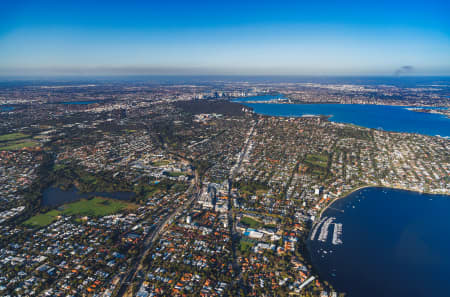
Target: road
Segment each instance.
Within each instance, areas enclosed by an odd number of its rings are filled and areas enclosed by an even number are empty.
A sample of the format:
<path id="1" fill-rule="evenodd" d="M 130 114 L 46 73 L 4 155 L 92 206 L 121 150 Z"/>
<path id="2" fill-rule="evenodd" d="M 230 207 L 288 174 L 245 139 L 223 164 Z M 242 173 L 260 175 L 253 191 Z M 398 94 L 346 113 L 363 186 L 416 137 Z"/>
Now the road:
<path id="1" fill-rule="evenodd" d="M 132 281 L 137 275 L 139 271 L 142 267 L 143 262 L 146 258 L 152 247 L 158 238 L 160 234 L 164 232 L 166 227 L 172 223 L 175 218 L 179 215 L 193 203 L 198 197 L 201 189 L 197 183 L 198 180 L 197 175 L 190 187 L 187 191 L 190 192 L 195 188 L 194 192 L 189 200 L 181 205 L 174 211 L 159 223 L 156 227 L 151 233 L 147 235 L 144 242 L 142 252 L 138 256 L 135 261 L 132 268 L 128 272 L 122 279 L 116 290 L 117 293 L 113 296 L 127 296 L 129 286 Z"/>
<path id="2" fill-rule="evenodd" d="M 229 206 L 228 217 L 232 241 L 232 245 L 233 261 L 232 265 L 236 276 L 233 281 L 233 285 L 234 285 L 241 280 L 241 273 L 239 265 L 237 262 L 236 251 L 236 242 L 239 237 L 236 230 L 236 216 L 234 208 L 232 206 L 232 201 L 231 192 L 232 184 L 236 174 L 238 173 L 241 167 L 244 158 L 248 152 L 248 148 L 250 140 L 254 133 L 258 121 L 252 127 L 245 141 L 241 151 L 238 159 L 235 164 L 230 170 L 228 181 L 229 186 L 228 189 L 228 200 Z"/>
<path id="3" fill-rule="evenodd" d="M 248 146 L 250 139 L 253 135 L 255 128 L 258 122 L 258 120 L 252 127 L 245 141 L 241 151 L 239 157 L 237 161 L 231 169 L 230 171 L 229 178 L 231 181 L 239 170 L 241 166 L 244 156 L 247 154 Z"/>
<path id="4" fill-rule="evenodd" d="M 133 265 L 126 275 L 122 278 L 114 296 L 120 297 L 121 296 L 129 296 L 130 284 L 136 277 L 142 267 L 143 262 L 161 233 L 164 232 L 166 227 L 172 223 L 174 219 L 186 209 L 196 200 L 197 200 L 201 192 L 200 182 L 197 171 L 195 171 L 195 177 L 190 187 L 187 191 L 189 192 L 193 191 L 192 197 L 188 201 L 184 203 L 157 225 L 155 229 L 145 238 L 142 251 L 138 256 Z M 250 139 L 254 132 L 257 122 L 252 127 L 245 141 L 236 164 L 230 169 L 229 180 L 229 203 L 231 203 L 230 193 L 232 181 L 237 173 L 238 173 L 244 158 L 247 153 Z M 229 204 L 229 219 L 232 237 L 233 238 L 236 233 L 234 219 L 234 211 Z M 235 258 L 233 262 L 233 267 L 237 273 L 239 268 Z"/>

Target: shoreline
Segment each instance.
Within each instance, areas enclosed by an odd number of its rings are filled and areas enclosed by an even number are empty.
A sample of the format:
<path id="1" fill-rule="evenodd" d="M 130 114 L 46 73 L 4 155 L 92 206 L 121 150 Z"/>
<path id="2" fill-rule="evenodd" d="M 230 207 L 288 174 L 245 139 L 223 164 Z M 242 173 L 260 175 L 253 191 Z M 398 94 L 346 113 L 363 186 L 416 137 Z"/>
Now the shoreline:
<path id="1" fill-rule="evenodd" d="M 321 210 L 317 219 L 317 221 L 321 222 L 320 221 L 324 212 L 330 207 L 331 207 L 332 204 L 341 199 L 343 199 L 347 197 L 353 193 L 359 190 L 360 190 L 371 187 L 377 187 L 375 186 L 365 185 L 367 186 L 361 186 L 352 190 L 351 190 L 344 195 L 342 195 L 334 199 L 326 206 Z M 316 224 L 314 223 L 312 226 L 313 226 Z"/>
<path id="2" fill-rule="evenodd" d="M 265 104 L 271 103 L 275 104 L 298 105 L 325 105 L 329 104 L 342 105 L 373 105 L 382 106 L 399 107 L 403 107 L 409 110 L 408 108 L 432 108 L 443 109 L 450 108 L 450 106 L 444 105 L 439 105 L 439 106 L 419 104 L 415 105 L 400 103 L 395 105 L 393 102 L 387 103 L 346 103 L 348 102 L 343 103 L 338 101 L 326 102 L 304 101 L 294 101 L 288 98 L 277 99 L 259 100 L 241 100 L 255 96 L 249 96 L 251 97 L 234 98 L 229 101 L 233 102 L 242 103 Z M 414 111 L 413 109 L 409 111 Z"/>
<path id="3" fill-rule="evenodd" d="M 285 106 L 294 105 L 309 105 L 307 104 L 293 104 L 279 102 L 275 103 L 270 103 L 262 101 L 257 102 L 245 101 L 235 101 L 238 103 L 249 108 L 252 108 L 254 114 L 272 117 L 277 117 L 288 118 L 292 117 L 299 118 L 304 118 L 309 116 L 320 117 L 324 117 L 331 123 L 347 125 L 352 125 L 356 127 L 377 131 L 381 131 L 390 133 L 407 134 L 416 134 L 431 137 L 435 137 L 447 139 L 450 135 L 446 135 L 448 132 L 441 129 L 429 128 L 435 126 L 425 126 L 426 128 L 419 126 L 415 126 L 407 128 L 405 127 L 397 127 L 391 123 L 388 127 L 381 127 L 379 123 L 366 124 L 366 127 L 358 118 L 348 119 L 336 119 L 336 115 L 333 113 L 340 113 L 335 110 L 329 110 L 327 116 L 322 109 L 322 111 L 315 110 L 311 111 L 303 111 L 299 110 L 293 111 L 285 110 L 286 114 L 273 113 L 273 111 L 264 109 L 260 111 L 256 111 L 256 106 L 268 106 L 272 104 L 278 106 L 287 105 Z M 356 104 L 338 103 L 337 105 L 361 105 L 387 107 L 396 107 L 402 109 L 414 108 L 416 106 L 406 105 L 366 104 Z M 432 124 L 436 124 L 435 121 L 450 120 L 450 118 L 437 113 L 427 113 L 437 117 L 430 120 Z M 407 111 L 416 114 L 427 114 L 419 112 Z M 321 104 L 315 103 L 311 105 L 327 105 L 327 103 Z M 428 106 L 419 106 L 423 108 Z"/>
<path id="4" fill-rule="evenodd" d="M 317 220 L 318 222 L 321 219 L 323 214 L 332 204 L 341 199 L 343 199 L 356 192 L 363 189 L 368 188 L 380 188 L 391 189 L 407 191 L 416 193 L 420 194 L 433 195 L 439 195 L 450 196 L 450 194 L 440 193 L 432 193 L 428 191 L 421 192 L 416 190 L 408 189 L 400 187 L 392 186 L 367 185 L 365 185 L 356 188 L 345 193 L 345 195 L 340 196 L 334 199 L 325 207 L 321 210 Z M 313 226 L 315 225 L 315 221 L 312 225 Z"/>
<path id="5" fill-rule="evenodd" d="M 341 199 L 349 197 L 352 194 L 360 190 L 368 188 L 373 188 L 393 190 L 398 190 L 406 192 L 413 193 L 417 194 L 421 196 L 424 195 L 429 196 L 433 195 L 446 196 L 441 198 L 446 198 L 450 197 L 450 194 L 446 193 L 432 193 L 428 191 L 423 191 L 423 192 L 395 186 L 387 187 L 389 186 L 371 185 L 364 185 L 356 188 L 334 199 L 325 207 L 320 211 L 320 216 L 314 222 L 311 226 L 311 228 L 308 233 L 305 244 L 305 248 L 307 251 L 307 258 L 305 262 L 311 265 L 313 273 L 322 281 L 327 280 L 332 287 L 336 289 L 336 287 L 340 283 L 331 283 L 330 278 L 325 276 L 326 272 L 319 273 L 320 263 L 317 262 L 317 257 L 313 256 L 313 252 L 314 248 L 311 244 L 310 236 L 313 229 L 316 224 L 321 220 L 323 215 L 328 208 L 332 206 L 335 202 Z M 347 296 L 348 292 L 339 290 L 338 292 L 347 294 L 344 296 Z M 430 198 L 428 197 L 416 197 L 420 200 L 424 198 Z"/>

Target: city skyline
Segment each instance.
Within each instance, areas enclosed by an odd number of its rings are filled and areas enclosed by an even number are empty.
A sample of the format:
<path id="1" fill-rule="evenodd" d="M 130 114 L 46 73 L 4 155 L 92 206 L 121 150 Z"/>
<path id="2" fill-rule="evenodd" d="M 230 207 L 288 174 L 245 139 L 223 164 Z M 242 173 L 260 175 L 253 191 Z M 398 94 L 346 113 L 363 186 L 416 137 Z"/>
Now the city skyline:
<path id="1" fill-rule="evenodd" d="M 0 15 L 0 75 L 71 75 L 188 74 L 295 75 L 450 75 L 450 22 L 446 15 L 450 8 L 446 1 L 397 1 L 393 3 L 382 1 L 370 5 L 349 1 L 345 3 L 322 2 L 318 4 L 286 2 L 277 4 L 267 1 L 212 3 L 201 1 L 187 3 L 180 1 L 161 3 L 129 1 L 125 7 L 116 1 L 91 3 L 80 1 L 73 3 L 16 1 L 5 5 Z"/>

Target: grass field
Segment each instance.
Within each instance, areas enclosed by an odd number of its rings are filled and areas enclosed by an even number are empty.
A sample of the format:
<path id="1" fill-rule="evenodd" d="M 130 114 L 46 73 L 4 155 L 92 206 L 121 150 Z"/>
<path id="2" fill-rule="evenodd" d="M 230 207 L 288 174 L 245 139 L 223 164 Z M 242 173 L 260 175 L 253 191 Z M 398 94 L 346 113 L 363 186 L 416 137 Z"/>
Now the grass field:
<path id="1" fill-rule="evenodd" d="M 62 214 L 69 215 L 91 216 L 95 217 L 99 216 L 103 216 L 115 213 L 125 209 L 133 209 L 137 207 L 134 204 L 118 200 L 104 198 L 98 197 L 94 197 L 96 198 L 86 200 L 85 199 L 72 203 L 63 206 Z"/>
<path id="2" fill-rule="evenodd" d="M 133 133 L 137 132 L 137 130 L 131 129 L 125 129 L 124 131 L 128 133 Z"/>
<path id="3" fill-rule="evenodd" d="M 24 225 L 26 225 L 34 227 L 43 227 L 48 225 L 55 221 L 57 217 L 61 214 L 61 212 L 56 210 L 53 210 L 46 213 L 36 215 L 24 222 Z"/>
<path id="4" fill-rule="evenodd" d="M 46 213 L 36 215 L 24 222 L 24 224 L 33 227 L 43 227 L 52 223 L 58 215 L 75 216 L 88 216 L 95 217 L 108 215 L 116 213 L 126 209 L 133 209 L 137 208 L 137 205 L 128 202 L 100 197 L 96 197 L 91 199 L 84 199 L 61 206 L 58 210 L 52 210 Z"/>
<path id="5" fill-rule="evenodd" d="M 22 133 L 10 133 L 12 134 L 8 134 L 0 135 L 0 141 L 8 141 L 20 139 L 25 138 L 30 136 Z"/>
<path id="6" fill-rule="evenodd" d="M 152 163 L 152 165 L 158 167 L 165 166 L 171 163 L 169 162 L 171 161 L 165 160 L 158 160 L 160 161 L 156 161 Z"/>
<path id="7" fill-rule="evenodd" d="M 251 248 L 252 248 L 254 244 L 251 242 L 244 240 L 241 239 L 239 243 L 239 250 L 244 253 L 245 252 L 249 252 Z"/>
<path id="8" fill-rule="evenodd" d="M 1 150 L 19 150 L 23 148 L 30 147 L 35 147 L 39 144 L 37 142 L 33 141 L 25 141 L 27 140 L 20 142 L 11 142 L 5 143 L 5 146 L 1 146 L 0 149 Z"/>
<path id="9" fill-rule="evenodd" d="M 35 141 L 31 140 L 28 135 L 21 133 L 10 133 L 12 134 L 8 134 L 0 135 L 0 150 L 17 150 L 28 147 L 34 147 L 38 145 L 39 144 Z"/>
<path id="10" fill-rule="evenodd" d="M 187 174 L 183 172 L 177 172 L 169 171 L 171 172 L 167 172 L 168 176 L 173 177 L 185 176 Z"/>
<path id="11" fill-rule="evenodd" d="M 308 154 L 306 158 L 306 163 L 324 168 L 328 167 L 327 166 L 328 160 L 328 156 L 324 155 L 310 154 Z"/>
<path id="12" fill-rule="evenodd" d="M 257 221 L 252 218 L 244 216 L 244 217 L 241 218 L 240 222 L 248 227 L 253 228 L 258 228 L 262 226 L 262 223 L 261 223 Z"/>

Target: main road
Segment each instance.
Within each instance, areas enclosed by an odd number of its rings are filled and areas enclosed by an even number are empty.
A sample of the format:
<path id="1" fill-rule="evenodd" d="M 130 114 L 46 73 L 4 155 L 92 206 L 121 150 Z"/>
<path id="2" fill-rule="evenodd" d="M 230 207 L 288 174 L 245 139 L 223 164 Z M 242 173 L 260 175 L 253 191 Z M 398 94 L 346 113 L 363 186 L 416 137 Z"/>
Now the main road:
<path id="1" fill-rule="evenodd" d="M 136 277 L 138 273 L 143 267 L 143 262 L 147 257 L 153 245 L 156 241 L 160 234 L 164 232 L 166 227 L 170 225 L 177 216 L 179 215 L 193 203 L 198 197 L 200 193 L 201 189 L 198 183 L 199 180 L 197 175 L 197 171 L 195 171 L 195 178 L 187 191 L 188 193 L 193 192 L 191 198 L 176 209 L 169 215 L 161 221 L 156 226 L 151 233 L 149 233 L 145 239 L 141 253 L 139 254 L 132 267 L 125 276 L 123 276 L 115 292 L 118 292 L 113 296 L 131 296 L 130 291 L 131 287 L 129 286 L 132 281 Z"/>
<path id="2" fill-rule="evenodd" d="M 237 234 L 236 227 L 236 217 L 235 210 L 232 204 L 231 190 L 233 181 L 236 175 L 239 171 L 241 167 L 243 159 L 245 158 L 248 153 L 248 149 L 251 137 L 254 135 L 255 128 L 258 123 L 258 120 L 251 128 L 239 154 L 238 159 L 234 165 L 230 170 L 228 180 L 228 201 L 229 205 L 228 216 L 230 232 L 232 240 L 232 245 L 233 261 L 232 265 L 234 272 L 236 276 L 233 281 L 233 285 L 241 281 L 241 273 L 239 265 L 237 262 L 236 251 L 236 240 L 239 239 Z"/>
<path id="3" fill-rule="evenodd" d="M 201 192 L 201 188 L 200 181 L 197 170 L 195 172 L 195 177 L 190 187 L 186 192 L 193 192 L 191 198 L 180 206 L 173 212 L 160 222 L 157 225 L 153 231 L 149 234 L 147 236 L 144 242 L 142 251 L 138 256 L 133 265 L 126 275 L 122 277 L 120 283 L 114 292 L 118 292 L 113 296 L 131 296 L 131 289 L 130 284 L 136 277 L 143 266 L 143 262 L 147 257 L 153 245 L 163 231 L 164 232 L 166 227 L 172 223 L 174 219 L 186 209 L 196 200 L 197 200 Z M 255 130 L 257 122 L 251 128 L 240 153 L 239 154 L 238 159 L 234 166 L 230 169 L 229 180 L 229 203 L 231 202 L 230 190 L 231 190 L 232 181 L 235 175 L 239 172 L 242 162 L 248 151 L 249 142 Z M 234 211 L 231 206 L 231 204 L 229 204 L 229 217 L 232 239 L 236 233 L 235 228 Z M 234 258 L 233 267 L 237 273 L 238 265 Z M 233 251 L 235 248 L 233 243 L 233 245 Z"/>

